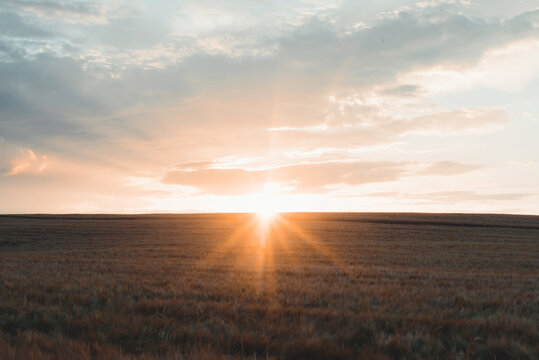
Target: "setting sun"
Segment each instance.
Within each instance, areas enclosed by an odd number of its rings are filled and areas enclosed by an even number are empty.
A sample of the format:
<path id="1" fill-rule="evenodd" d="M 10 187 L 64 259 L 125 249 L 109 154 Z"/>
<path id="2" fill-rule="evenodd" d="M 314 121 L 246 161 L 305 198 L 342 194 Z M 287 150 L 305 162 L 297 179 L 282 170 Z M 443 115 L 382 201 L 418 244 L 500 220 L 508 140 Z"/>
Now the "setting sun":
<path id="1" fill-rule="evenodd" d="M 280 189 L 279 184 L 271 183 L 265 183 L 262 191 L 258 193 L 252 194 L 249 199 L 250 204 L 249 205 L 250 211 L 254 213 L 258 216 L 260 220 L 270 220 L 279 212 L 283 209 L 281 190 Z"/>
<path id="2" fill-rule="evenodd" d="M 259 244 L 262 246 L 265 246 L 268 238 L 270 236 L 271 230 L 273 224 L 276 220 L 278 213 L 272 206 L 267 208 L 261 209 L 256 212 L 257 223 Z"/>
<path id="3" fill-rule="evenodd" d="M 276 215 L 278 212 L 272 209 L 264 209 L 256 212 L 257 217 L 262 221 L 267 222 L 271 221 Z"/>

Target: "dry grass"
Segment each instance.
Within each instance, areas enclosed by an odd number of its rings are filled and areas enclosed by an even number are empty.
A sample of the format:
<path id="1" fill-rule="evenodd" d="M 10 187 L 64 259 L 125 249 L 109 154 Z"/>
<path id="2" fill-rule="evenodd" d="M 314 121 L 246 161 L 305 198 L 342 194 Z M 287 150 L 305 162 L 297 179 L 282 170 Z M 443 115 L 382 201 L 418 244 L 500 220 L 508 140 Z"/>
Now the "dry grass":
<path id="1" fill-rule="evenodd" d="M 539 349 L 539 217 L 500 216 L 384 214 L 287 214 L 271 226 L 264 246 L 259 245 L 260 228 L 250 215 L 60 216 L 0 216 L 0 359 L 161 359 L 280 358 L 293 359 L 538 359 Z"/>

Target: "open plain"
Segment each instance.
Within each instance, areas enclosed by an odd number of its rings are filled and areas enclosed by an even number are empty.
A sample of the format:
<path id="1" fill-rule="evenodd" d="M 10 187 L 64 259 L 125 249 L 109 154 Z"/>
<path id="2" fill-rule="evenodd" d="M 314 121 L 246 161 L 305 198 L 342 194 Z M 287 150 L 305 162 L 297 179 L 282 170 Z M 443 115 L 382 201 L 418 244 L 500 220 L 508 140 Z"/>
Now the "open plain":
<path id="1" fill-rule="evenodd" d="M 0 215 L 0 359 L 183 359 L 260 358 L 285 359 L 537 359 L 539 355 L 539 216 L 360 213 L 312 213 L 304 214 L 284 214 L 265 219 L 249 214 L 158 215 Z"/>

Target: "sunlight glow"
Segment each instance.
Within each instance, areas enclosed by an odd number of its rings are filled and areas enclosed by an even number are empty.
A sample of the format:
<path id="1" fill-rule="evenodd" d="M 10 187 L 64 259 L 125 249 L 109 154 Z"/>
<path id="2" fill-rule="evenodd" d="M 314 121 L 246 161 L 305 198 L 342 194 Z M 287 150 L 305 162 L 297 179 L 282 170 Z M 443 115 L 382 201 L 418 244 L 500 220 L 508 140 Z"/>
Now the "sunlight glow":
<path id="1" fill-rule="evenodd" d="M 258 242 L 260 246 L 265 247 L 268 239 L 271 237 L 272 228 L 276 220 L 277 222 L 278 213 L 269 207 L 268 209 L 263 209 L 256 212 L 257 234 Z"/>
<path id="2" fill-rule="evenodd" d="M 292 263 L 296 266 L 301 266 L 304 259 L 301 254 L 310 249 L 318 256 L 322 257 L 338 271 L 348 274 L 349 268 L 348 261 L 340 257 L 328 246 L 301 225 L 305 220 L 309 220 L 309 215 L 285 213 L 281 214 L 276 213 L 271 217 L 261 217 L 255 213 L 251 214 L 228 214 L 233 231 L 222 241 L 218 242 L 216 247 L 200 262 L 200 269 L 206 271 L 213 271 L 220 268 L 223 261 L 231 257 L 237 257 L 232 262 L 240 275 L 249 277 L 252 281 L 252 292 L 259 296 L 267 296 L 268 302 L 278 304 L 277 297 L 278 288 L 276 274 L 276 268 L 284 263 Z"/>
<path id="3" fill-rule="evenodd" d="M 260 221 L 269 222 L 281 209 L 282 203 L 281 205 L 280 187 L 278 183 L 265 183 L 264 186 L 263 191 L 252 195 L 251 211 L 256 214 Z"/>
<path id="4" fill-rule="evenodd" d="M 256 212 L 256 214 L 259 219 L 259 221 L 264 222 L 271 222 L 272 219 L 276 216 L 278 212 L 270 208 L 268 209 L 263 209 Z"/>

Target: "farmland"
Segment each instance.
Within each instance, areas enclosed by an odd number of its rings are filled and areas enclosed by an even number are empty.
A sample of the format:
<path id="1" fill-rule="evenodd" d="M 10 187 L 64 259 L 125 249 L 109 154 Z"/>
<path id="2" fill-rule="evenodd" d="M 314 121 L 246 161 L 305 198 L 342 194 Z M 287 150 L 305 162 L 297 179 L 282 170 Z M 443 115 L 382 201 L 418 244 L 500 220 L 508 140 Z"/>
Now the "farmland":
<path id="1" fill-rule="evenodd" d="M 35 359 L 222 359 L 262 358 L 285 359 L 537 359 L 539 355 L 539 216 L 431 214 L 308 213 L 281 215 L 265 222 L 250 214 L 159 215 L 0 215 L 0 359 L 30 358 Z"/>

